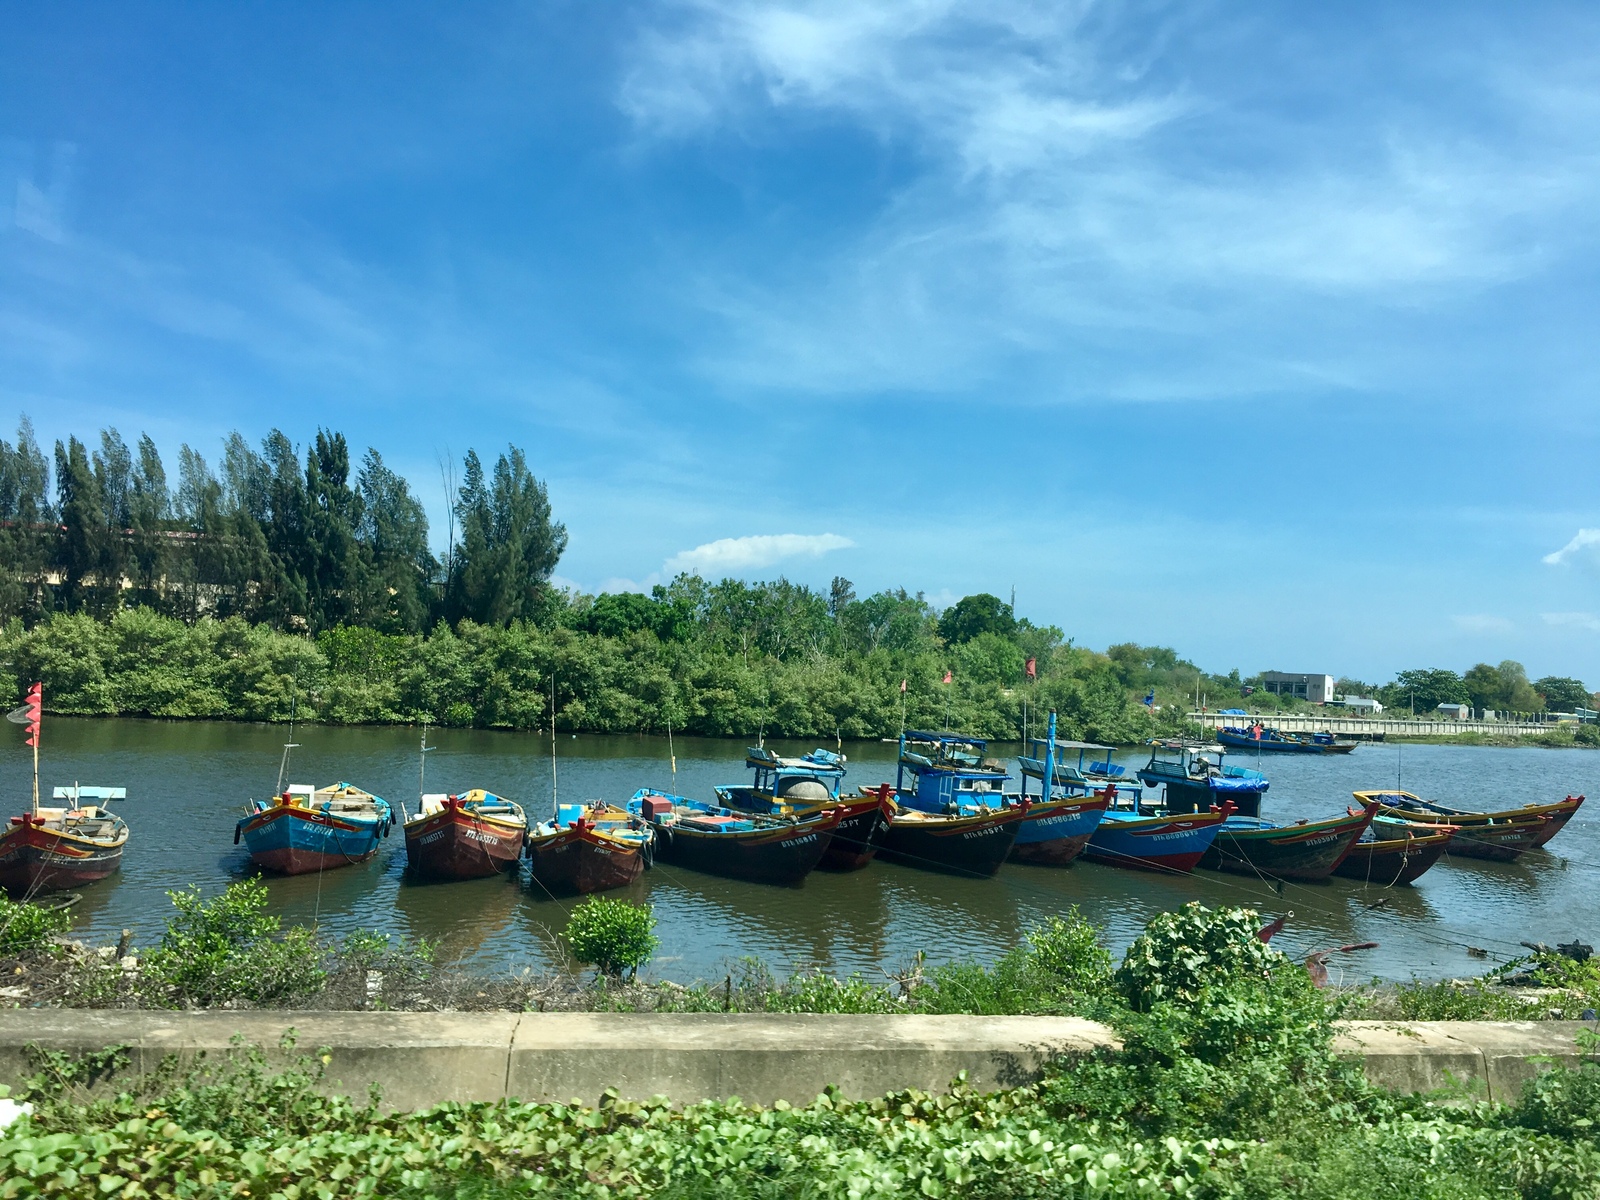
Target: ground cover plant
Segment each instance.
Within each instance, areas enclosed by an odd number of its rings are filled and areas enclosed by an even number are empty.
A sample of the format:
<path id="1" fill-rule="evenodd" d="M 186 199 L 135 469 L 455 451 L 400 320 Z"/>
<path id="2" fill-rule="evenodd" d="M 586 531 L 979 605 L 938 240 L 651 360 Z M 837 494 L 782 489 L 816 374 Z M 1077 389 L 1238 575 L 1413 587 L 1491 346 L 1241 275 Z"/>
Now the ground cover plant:
<path id="1" fill-rule="evenodd" d="M 1302 967 L 1259 943 L 1253 914 L 1191 907 L 1149 929 L 1114 972 L 1070 922 L 1016 952 L 1014 975 L 1037 971 L 1061 1003 L 1114 1023 L 1124 1047 L 1054 1065 L 1039 1083 L 983 1096 L 960 1084 L 938 1096 L 911 1091 L 865 1100 L 828 1093 L 805 1105 L 631 1103 L 608 1093 L 593 1104 L 450 1104 L 422 1112 L 385 1113 L 376 1098 L 325 1097 L 322 1056 L 316 1051 L 273 1069 L 261 1049 L 246 1047 L 183 1067 L 171 1061 L 143 1079 L 121 1073 L 116 1050 L 81 1063 L 39 1053 L 37 1076 L 16 1096 L 35 1110 L 0 1133 L 0 1197 L 382 1197 L 492 1200 L 524 1196 L 709 1198 L 782 1197 L 1195 1197 L 1254 1200 L 1285 1196 L 1314 1200 L 1576 1200 L 1600 1189 L 1600 1063 L 1546 1071 L 1511 1105 L 1444 1103 L 1377 1092 L 1331 1049 L 1336 1005 L 1314 987 Z"/>

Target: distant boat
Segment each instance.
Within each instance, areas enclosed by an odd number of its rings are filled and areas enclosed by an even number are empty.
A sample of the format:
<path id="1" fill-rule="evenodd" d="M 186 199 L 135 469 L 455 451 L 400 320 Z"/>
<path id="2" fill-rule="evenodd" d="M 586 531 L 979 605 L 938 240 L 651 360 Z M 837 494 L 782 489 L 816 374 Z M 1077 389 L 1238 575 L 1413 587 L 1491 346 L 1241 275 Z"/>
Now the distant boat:
<path id="1" fill-rule="evenodd" d="M 1354 740 L 1340 740 L 1329 732 L 1301 733 L 1285 732 L 1258 724 L 1248 727 L 1224 727 L 1216 731 L 1216 740 L 1220 745 L 1258 752 L 1315 754 L 1350 753 L 1359 743 Z"/>
<path id="2" fill-rule="evenodd" d="M 14 897 L 26 897 L 51 891 L 76 888 L 102 880 L 118 870 L 129 832 L 126 822 L 106 806 L 110 801 L 125 799 L 124 789 L 74 786 L 54 790 L 62 806 L 42 807 L 39 802 L 39 745 L 42 723 L 42 683 L 32 684 L 22 706 L 7 715 L 10 722 L 27 727 L 27 743 L 32 749 L 32 789 L 29 810 L 12 818 L 0 834 L 0 887 Z M 84 805 L 86 797 L 98 803 Z"/>
<path id="3" fill-rule="evenodd" d="M 387 801 L 350 784 L 341 782 L 319 789 L 309 785 L 290 785 L 270 801 L 250 801 L 248 814 L 236 824 L 235 845 L 243 840 L 256 867 L 287 875 L 303 874 L 358 864 L 372 858 L 393 824 L 393 810 Z"/>
<path id="4" fill-rule="evenodd" d="M 901 734 L 895 789 L 896 812 L 889 823 L 880 856 L 899 863 L 942 872 L 986 876 L 995 874 L 1012 851 L 1028 818 L 1065 812 L 1068 801 L 1035 804 L 1003 790 L 1009 776 L 1002 762 L 986 756 L 987 740 L 964 734 L 912 731 Z"/>
<path id="5" fill-rule="evenodd" d="M 1514 860 L 1527 850 L 1542 846 L 1559 832 L 1583 804 L 1585 796 L 1569 796 L 1561 801 L 1490 812 L 1476 812 L 1424 800 L 1412 793 L 1397 789 L 1353 793 L 1361 804 L 1376 802 L 1379 810 L 1373 826 L 1382 834 L 1397 836 L 1407 825 L 1419 831 L 1448 824 L 1459 828 L 1449 848 L 1450 855 L 1504 861 Z"/>
<path id="6" fill-rule="evenodd" d="M 1375 804 L 1333 818 L 1282 825 L 1257 817 L 1231 816 L 1221 824 L 1214 841 L 1199 861 L 1202 867 L 1241 874 L 1307 882 L 1326 881 L 1372 822 Z"/>
<path id="7" fill-rule="evenodd" d="M 404 830 L 408 869 L 415 878 L 433 880 L 461 880 L 483 878 L 516 869 L 522 857 L 528 822 L 522 806 L 479 788 L 460 794 L 432 794 L 421 796 L 420 812 L 405 821 Z"/>
<path id="8" fill-rule="evenodd" d="M 1399 836 L 1379 835 L 1370 829 L 1352 845 L 1347 855 L 1333 870 L 1337 875 L 1377 886 L 1408 886 L 1434 865 L 1450 846 L 1458 827 L 1445 825 L 1422 829 L 1418 827 L 1398 831 Z M 1350 809 L 1354 816 L 1358 810 Z"/>
<path id="9" fill-rule="evenodd" d="M 819 866 L 831 870 L 854 870 L 867 866 L 876 852 L 894 810 L 889 799 L 869 790 L 853 796 L 840 793 L 847 761 L 844 755 L 819 748 L 799 757 L 782 757 L 761 746 L 749 748 L 745 763 L 755 773 L 751 784 L 716 787 L 717 796 L 727 807 L 764 815 L 806 815 L 835 810 L 840 818 Z"/>
<path id="10" fill-rule="evenodd" d="M 658 861 L 730 878 L 778 884 L 798 884 L 818 865 L 830 842 L 840 817 L 835 810 L 804 816 L 766 816 L 697 801 L 646 788 L 637 792 L 627 805 L 628 811 L 654 827 Z"/>
<path id="11" fill-rule="evenodd" d="M 1226 750 L 1218 744 L 1177 739 L 1165 739 L 1152 742 L 1151 760 L 1136 775 L 1147 787 L 1164 789 L 1164 808 L 1173 813 L 1192 812 L 1205 813 L 1227 800 L 1241 816 L 1259 816 L 1261 799 L 1270 786 L 1267 779 L 1260 771 L 1228 765 L 1224 762 Z"/>
<path id="12" fill-rule="evenodd" d="M 560 805 L 552 820 L 535 824 L 526 841 L 526 855 L 532 880 L 539 888 L 552 894 L 588 894 L 629 886 L 653 863 L 654 829 L 639 817 L 623 809 L 597 802 L 590 804 Z"/>

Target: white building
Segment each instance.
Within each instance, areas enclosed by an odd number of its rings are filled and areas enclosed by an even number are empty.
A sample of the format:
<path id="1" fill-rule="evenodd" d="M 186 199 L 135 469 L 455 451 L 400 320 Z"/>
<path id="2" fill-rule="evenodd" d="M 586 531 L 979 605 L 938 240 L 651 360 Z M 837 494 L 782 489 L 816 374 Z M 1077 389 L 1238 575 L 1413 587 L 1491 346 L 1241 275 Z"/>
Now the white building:
<path id="1" fill-rule="evenodd" d="M 1438 705 L 1436 711 L 1443 717 L 1448 719 L 1465 720 L 1473 718 L 1470 706 L 1465 704 L 1445 702 Z"/>
<path id="2" fill-rule="evenodd" d="M 1285 695 L 1319 704 L 1324 704 L 1334 699 L 1334 678 L 1329 675 L 1288 673 L 1270 671 L 1262 673 L 1262 689 L 1275 694 Z"/>
<path id="3" fill-rule="evenodd" d="M 1376 699 L 1354 696 L 1346 696 L 1339 703 L 1345 708 L 1370 715 L 1378 715 L 1384 711 L 1384 706 Z"/>

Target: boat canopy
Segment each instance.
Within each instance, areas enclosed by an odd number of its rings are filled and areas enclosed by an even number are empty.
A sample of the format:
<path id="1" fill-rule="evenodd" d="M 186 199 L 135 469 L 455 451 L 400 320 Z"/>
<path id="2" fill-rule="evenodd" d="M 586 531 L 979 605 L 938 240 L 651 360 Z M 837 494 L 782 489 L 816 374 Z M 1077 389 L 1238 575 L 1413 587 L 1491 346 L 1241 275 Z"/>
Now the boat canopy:
<path id="1" fill-rule="evenodd" d="M 906 742 L 917 742 L 945 746 L 969 746 L 984 750 L 987 746 L 987 739 L 956 733 L 941 733 L 921 731 L 907 731 L 904 735 Z"/>
<path id="2" fill-rule="evenodd" d="M 1084 751 L 1093 750 L 1114 751 L 1116 747 L 1111 745 L 1070 740 L 1056 739 L 1054 743 L 1056 748 L 1063 749 Z M 1035 738 L 1030 738 L 1030 744 L 1042 747 L 1048 744 L 1047 739 Z"/>
<path id="3" fill-rule="evenodd" d="M 126 799 L 126 790 L 121 788 L 71 785 L 54 787 L 53 798 L 57 800 L 88 800 L 102 802 Z"/>

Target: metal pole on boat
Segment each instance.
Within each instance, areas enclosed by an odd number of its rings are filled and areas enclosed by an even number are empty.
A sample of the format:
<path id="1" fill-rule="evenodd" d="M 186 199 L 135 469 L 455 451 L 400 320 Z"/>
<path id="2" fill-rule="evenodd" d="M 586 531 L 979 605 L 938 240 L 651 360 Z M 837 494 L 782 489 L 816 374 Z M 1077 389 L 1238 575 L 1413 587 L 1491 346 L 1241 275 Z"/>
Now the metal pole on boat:
<path id="1" fill-rule="evenodd" d="M 551 687 L 551 756 L 552 778 L 552 797 L 553 811 L 559 812 L 557 792 L 556 741 L 556 684 L 554 672 L 552 670 Z"/>
<path id="2" fill-rule="evenodd" d="M 39 796 L 38 769 L 40 732 L 36 732 L 33 741 L 32 815 L 37 818 L 39 806 Z M 42 703 L 41 705 L 41 716 L 37 723 L 38 730 L 42 731 Z"/>
<path id="3" fill-rule="evenodd" d="M 1042 783 L 1041 803 L 1051 800 L 1055 761 L 1055 748 L 1057 727 L 1055 710 L 1051 710 L 1048 719 L 1047 746 Z"/>
<path id="4" fill-rule="evenodd" d="M 419 766 L 419 816 L 423 811 L 423 797 L 425 793 L 425 755 L 434 748 L 427 745 L 427 734 L 429 726 L 425 721 L 420 739 Z M 402 823 L 407 819 L 402 805 Z"/>
<path id="5" fill-rule="evenodd" d="M 899 736 L 898 744 L 897 761 L 896 796 L 900 795 L 902 791 L 904 766 L 905 732 L 903 726 Z"/>

